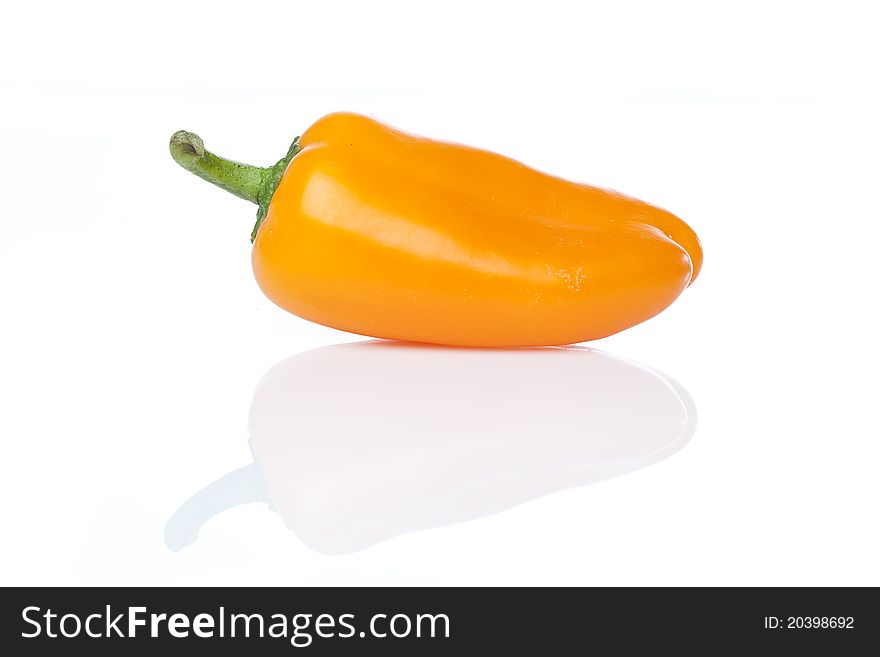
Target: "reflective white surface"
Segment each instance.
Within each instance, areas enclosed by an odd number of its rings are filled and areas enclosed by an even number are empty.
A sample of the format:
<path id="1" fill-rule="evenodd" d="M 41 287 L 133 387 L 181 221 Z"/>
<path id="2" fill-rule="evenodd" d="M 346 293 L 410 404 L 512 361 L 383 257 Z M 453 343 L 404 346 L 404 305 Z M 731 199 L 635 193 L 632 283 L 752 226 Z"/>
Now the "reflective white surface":
<path id="1" fill-rule="evenodd" d="M 629 472 L 669 456 L 688 442 L 695 428 L 696 410 L 686 390 L 663 375 L 615 356 L 584 348 L 497 350 L 463 350 L 378 342 L 326 346 L 281 361 L 264 376 L 252 401 L 249 424 L 255 465 L 235 471 L 194 495 L 166 524 L 165 541 L 175 551 L 196 540 L 199 526 L 226 507 L 254 501 L 267 501 L 304 543 L 317 551 L 330 554 L 355 552 L 402 533 L 478 518 L 565 488 L 585 485 Z"/>

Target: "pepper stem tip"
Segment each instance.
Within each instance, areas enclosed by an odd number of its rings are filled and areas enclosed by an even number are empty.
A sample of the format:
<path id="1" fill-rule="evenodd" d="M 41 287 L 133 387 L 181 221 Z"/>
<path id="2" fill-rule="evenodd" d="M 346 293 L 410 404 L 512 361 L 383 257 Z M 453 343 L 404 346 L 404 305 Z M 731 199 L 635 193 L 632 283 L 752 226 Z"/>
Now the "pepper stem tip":
<path id="1" fill-rule="evenodd" d="M 170 140 L 169 147 L 173 159 L 181 166 L 185 169 L 192 171 L 195 167 L 197 163 L 205 154 L 205 147 L 202 139 L 194 133 L 183 130 L 179 130 L 173 134 Z"/>

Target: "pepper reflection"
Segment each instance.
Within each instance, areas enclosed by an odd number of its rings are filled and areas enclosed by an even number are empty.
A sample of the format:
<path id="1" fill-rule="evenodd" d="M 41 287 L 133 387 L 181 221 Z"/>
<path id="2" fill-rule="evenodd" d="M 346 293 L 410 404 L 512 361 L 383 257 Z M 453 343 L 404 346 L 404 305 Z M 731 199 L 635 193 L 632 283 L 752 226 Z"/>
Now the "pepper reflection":
<path id="1" fill-rule="evenodd" d="M 464 350 L 386 342 L 366 342 L 319 348 L 288 358 L 271 369 L 259 384 L 252 403 L 249 422 L 254 463 L 224 477 L 194 495 L 167 521 L 166 544 L 176 551 L 196 540 L 200 526 L 218 512 L 245 502 L 266 501 L 302 541 L 318 552 L 333 554 L 356 552 L 395 535 L 478 518 L 566 488 L 581 486 L 629 472 L 669 456 L 687 443 L 695 428 L 696 411 L 686 390 L 660 373 L 605 353 L 578 347 L 505 350 Z"/>

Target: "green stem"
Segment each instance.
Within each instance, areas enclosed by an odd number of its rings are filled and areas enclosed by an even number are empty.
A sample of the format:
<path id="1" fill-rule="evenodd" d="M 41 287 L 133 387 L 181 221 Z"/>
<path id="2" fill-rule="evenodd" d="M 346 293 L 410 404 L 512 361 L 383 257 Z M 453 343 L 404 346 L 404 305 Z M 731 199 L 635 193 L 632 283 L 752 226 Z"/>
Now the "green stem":
<path id="1" fill-rule="evenodd" d="M 286 155 L 274 165 L 269 167 L 258 167 L 232 161 L 215 155 L 206 150 L 202 139 L 196 134 L 181 130 L 172 135 L 169 146 L 172 157 L 180 166 L 201 178 L 241 198 L 258 204 L 257 221 L 251 235 L 252 243 L 267 212 L 271 200 L 285 170 L 293 157 L 300 149 L 297 136 Z"/>
<path id="2" fill-rule="evenodd" d="M 256 203 L 265 172 L 264 168 L 243 164 L 219 157 L 206 150 L 202 139 L 196 134 L 181 130 L 172 136 L 169 144 L 171 155 L 180 166 L 203 179 L 243 199 Z"/>

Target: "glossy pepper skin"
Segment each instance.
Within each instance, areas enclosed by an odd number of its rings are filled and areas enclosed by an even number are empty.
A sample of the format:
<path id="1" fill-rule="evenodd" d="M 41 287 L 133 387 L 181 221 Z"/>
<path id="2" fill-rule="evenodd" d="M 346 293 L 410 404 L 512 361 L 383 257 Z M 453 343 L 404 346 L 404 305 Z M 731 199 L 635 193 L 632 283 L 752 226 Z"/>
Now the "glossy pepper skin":
<path id="1" fill-rule="evenodd" d="M 288 161 L 276 165 L 274 190 L 255 233 L 252 257 L 254 274 L 263 292 L 280 307 L 308 320 L 358 334 L 409 341 L 473 347 L 509 347 L 571 344 L 604 337 L 640 323 L 662 311 L 696 278 L 702 263 L 702 250 L 696 234 L 683 221 L 667 211 L 611 191 L 566 181 L 534 170 L 508 158 L 482 150 L 416 137 L 357 114 L 335 113 L 320 119 L 301 136 Z"/>

